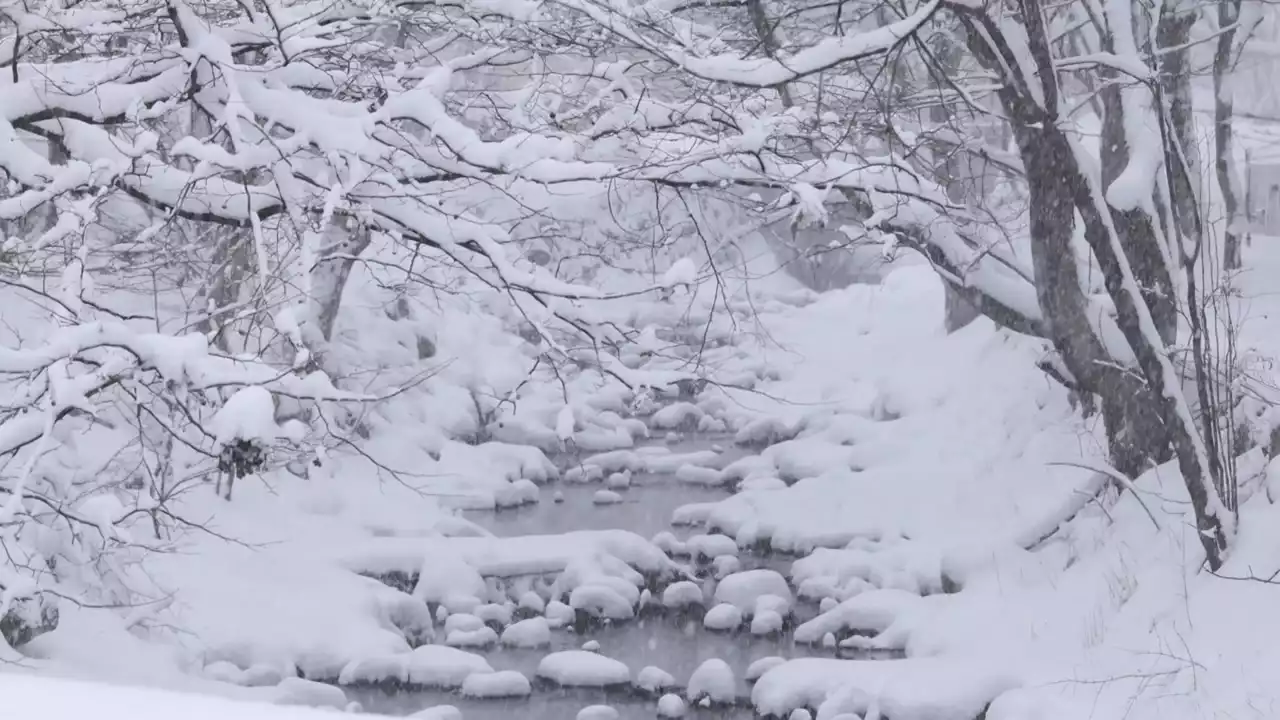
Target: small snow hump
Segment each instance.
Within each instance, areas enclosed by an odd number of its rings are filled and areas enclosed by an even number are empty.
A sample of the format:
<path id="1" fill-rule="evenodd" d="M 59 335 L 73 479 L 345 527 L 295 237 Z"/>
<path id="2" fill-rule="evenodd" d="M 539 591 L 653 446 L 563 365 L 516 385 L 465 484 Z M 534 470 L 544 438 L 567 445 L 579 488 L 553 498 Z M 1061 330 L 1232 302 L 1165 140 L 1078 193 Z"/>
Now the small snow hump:
<path id="1" fill-rule="evenodd" d="M 564 687 L 604 687 L 628 684 L 631 680 L 629 667 L 621 662 L 593 652 L 578 650 L 567 650 L 553 653 L 544 657 L 538 665 L 537 675 Z"/>
<path id="2" fill-rule="evenodd" d="M 606 705 L 592 705 L 584 708 L 577 713 L 576 720 L 617 720 L 620 716 L 619 712 L 613 707 Z"/>
<path id="3" fill-rule="evenodd" d="M 736 699 L 736 683 L 734 674 L 731 668 L 724 660 L 713 658 L 702 663 L 691 675 L 686 692 L 689 701 L 695 703 L 708 701 L 712 704 L 732 704 Z"/>
<path id="4" fill-rule="evenodd" d="M 667 694 L 660 698 L 657 707 L 658 716 L 664 718 L 682 718 L 686 713 L 687 709 L 685 701 L 677 695 L 673 694 Z"/>
<path id="5" fill-rule="evenodd" d="M 450 705 L 439 705 L 423 709 L 409 716 L 415 720 L 462 720 L 463 716 L 461 712 L 456 706 Z"/>

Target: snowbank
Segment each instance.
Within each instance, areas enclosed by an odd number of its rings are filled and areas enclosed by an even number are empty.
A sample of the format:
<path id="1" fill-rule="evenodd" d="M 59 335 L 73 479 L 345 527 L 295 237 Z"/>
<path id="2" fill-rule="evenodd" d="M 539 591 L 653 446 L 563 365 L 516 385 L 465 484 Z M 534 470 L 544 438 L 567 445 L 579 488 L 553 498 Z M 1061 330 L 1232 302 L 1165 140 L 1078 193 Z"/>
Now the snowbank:
<path id="1" fill-rule="evenodd" d="M 874 706 L 885 716 L 899 720 L 974 720 L 994 698 L 1018 684 L 1016 676 L 1008 672 L 975 666 L 971 663 L 934 659 L 852 661 L 820 659 L 798 659 L 776 666 L 763 674 L 752 688 L 752 700 L 758 713 L 782 717 L 799 708 L 817 708 L 818 717 L 826 718 L 845 713 L 867 714 Z"/>
<path id="2" fill-rule="evenodd" d="M 320 720 L 334 717 L 333 713 L 314 709 L 235 701 L 203 695 L 48 678 L 15 672 L 0 673 L 0 693 L 5 699 L 5 711 L 9 716 L 50 720 L 167 720 L 178 717 L 190 720 L 223 720 L 232 717 L 248 720 Z"/>

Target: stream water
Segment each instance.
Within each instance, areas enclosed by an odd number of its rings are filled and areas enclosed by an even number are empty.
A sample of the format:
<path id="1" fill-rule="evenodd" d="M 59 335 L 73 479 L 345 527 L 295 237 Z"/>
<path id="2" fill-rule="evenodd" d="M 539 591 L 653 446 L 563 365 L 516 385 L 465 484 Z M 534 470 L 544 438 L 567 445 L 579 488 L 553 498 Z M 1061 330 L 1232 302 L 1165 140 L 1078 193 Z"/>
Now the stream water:
<path id="1" fill-rule="evenodd" d="M 702 661 L 722 658 L 735 672 L 741 702 L 731 707 L 689 708 L 692 717 L 750 718 L 749 687 L 742 677 L 751 662 L 764 657 L 835 656 L 835 649 L 794 644 L 789 628 L 776 637 L 756 637 L 745 631 L 730 633 L 706 631 L 699 616 L 668 612 L 644 613 L 634 621 L 602 626 L 580 635 L 571 628 L 554 631 L 550 649 L 521 650 L 499 647 L 480 652 L 496 670 L 518 670 L 533 679 L 539 660 L 551 651 L 579 648 L 588 641 L 598 642 L 600 653 L 628 664 L 634 674 L 650 664 L 669 672 L 681 687 Z M 599 506 L 592 501 L 596 492 L 604 487 L 601 483 L 575 484 L 560 482 L 543 487 L 540 503 L 498 511 L 469 511 L 467 517 L 499 536 L 535 535 L 586 529 L 626 529 L 648 538 L 665 529 L 682 538 L 702 530 L 670 526 L 673 510 L 686 504 L 712 501 L 728 496 L 728 490 L 684 484 L 670 474 L 636 473 L 629 488 L 619 491 L 623 501 Z M 459 708 L 465 720 L 508 720 L 517 715 L 524 720 L 573 720 L 584 706 L 610 704 L 624 720 L 656 718 L 656 699 L 627 691 L 584 690 L 540 687 L 536 682 L 533 694 L 527 698 L 479 700 L 444 691 L 388 693 L 371 689 L 350 689 L 348 694 L 368 711 L 402 716 L 443 703 Z M 668 444 L 673 454 L 722 448 L 725 464 L 749 453 L 720 438 L 703 438 Z M 742 569 L 768 567 L 787 575 L 794 557 L 762 556 L 743 553 L 740 557 Z M 805 622 L 817 613 L 816 603 L 798 602 L 795 622 Z"/>

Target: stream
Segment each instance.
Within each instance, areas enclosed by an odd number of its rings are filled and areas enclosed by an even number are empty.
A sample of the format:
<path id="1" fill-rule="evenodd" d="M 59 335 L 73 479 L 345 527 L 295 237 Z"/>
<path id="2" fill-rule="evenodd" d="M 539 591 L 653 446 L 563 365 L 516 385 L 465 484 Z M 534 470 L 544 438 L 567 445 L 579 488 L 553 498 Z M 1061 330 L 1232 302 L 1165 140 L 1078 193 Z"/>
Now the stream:
<path id="1" fill-rule="evenodd" d="M 780 634 L 764 637 L 751 635 L 745 627 L 735 632 L 712 632 L 703 627 L 701 614 L 655 610 L 642 612 L 635 620 L 596 627 L 581 635 L 570 626 L 553 632 L 550 648 L 524 650 L 497 646 L 487 649 L 467 648 L 485 657 L 495 670 L 518 670 L 533 681 L 539 661 L 549 652 L 581 648 L 588 641 L 599 643 L 599 652 L 629 665 L 633 678 L 644 667 L 654 665 L 671 674 L 681 688 L 701 663 L 714 657 L 725 661 L 734 671 L 740 701 L 734 706 L 689 707 L 689 718 L 751 718 L 750 687 L 742 678 L 752 661 L 771 656 L 791 657 L 836 657 L 837 649 L 794 644 L 790 625 Z M 520 536 L 580 530 L 624 529 L 648 538 L 667 530 L 681 539 L 704 531 L 700 528 L 674 527 L 669 523 L 675 509 L 687 504 L 714 501 L 729 496 L 729 490 L 682 483 L 668 473 L 635 473 L 629 488 L 619 491 L 621 503 L 595 505 L 594 494 L 605 487 L 601 482 L 578 484 L 561 481 L 543 486 L 540 502 L 511 509 L 466 512 L 464 516 L 500 536 Z M 547 687 L 535 681 L 532 696 L 510 699 L 470 699 L 450 691 L 416 691 L 392 693 L 373 688 L 349 688 L 347 693 L 367 711 L 405 716 L 433 706 L 450 704 L 460 710 L 464 720 L 509 720 L 518 713 L 522 720 L 573 720 L 585 706 L 604 704 L 612 706 L 623 720 L 650 720 L 657 717 L 657 697 L 644 696 L 630 689 L 612 690 Z M 720 437 L 705 437 L 665 443 L 674 454 L 716 449 L 724 455 L 722 466 L 751 453 Z M 741 569 L 769 568 L 788 576 L 794 556 L 758 555 L 741 551 Z M 817 603 L 796 600 L 795 625 L 812 618 L 818 613 Z M 711 567 L 701 566 L 698 575 L 711 575 Z"/>

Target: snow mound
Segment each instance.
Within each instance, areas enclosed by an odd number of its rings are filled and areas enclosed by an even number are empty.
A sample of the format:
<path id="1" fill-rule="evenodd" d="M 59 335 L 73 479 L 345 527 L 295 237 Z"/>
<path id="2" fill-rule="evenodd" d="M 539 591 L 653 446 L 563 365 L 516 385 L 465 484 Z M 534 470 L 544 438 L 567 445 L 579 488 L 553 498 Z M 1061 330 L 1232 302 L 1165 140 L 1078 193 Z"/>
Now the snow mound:
<path id="1" fill-rule="evenodd" d="M 669 673 L 656 666 L 646 666 L 639 671 L 635 683 L 635 687 L 647 692 L 654 693 L 675 686 L 675 678 Z"/>
<path id="2" fill-rule="evenodd" d="M 462 712 L 455 706 L 451 705 L 437 705 L 416 712 L 409 716 L 415 720 L 462 720 L 463 716 Z"/>
<path id="3" fill-rule="evenodd" d="M 786 715 L 798 708 L 818 708 L 820 716 L 848 713 L 865 714 L 875 705 L 885 716 L 899 720 L 973 720 L 996 696 L 1020 684 L 1012 674 L 965 659 L 931 658 L 896 660 L 837 660 L 808 658 L 788 661 L 765 672 L 754 685 L 751 697 L 757 712 L 777 716 Z"/>
<path id="4" fill-rule="evenodd" d="M 456 630 L 449 633 L 446 638 L 446 646 L 462 648 L 480 648 L 492 646 L 498 642 L 499 637 L 496 631 L 486 625 L 473 630 Z"/>
<path id="5" fill-rule="evenodd" d="M 779 632 L 784 628 L 785 622 L 783 616 L 775 610 L 767 609 L 758 609 L 751 621 L 750 628 L 751 635 L 766 635 Z"/>
<path id="6" fill-rule="evenodd" d="M 571 687 L 604 687 L 630 683 L 630 670 L 624 663 L 593 652 L 578 650 L 568 650 L 550 654 L 543 658 L 538 665 L 537 674 L 562 686 Z"/>
<path id="7" fill-rule="evenodd" d="M 706 629 L 713 631 L 728 631 L 736 629 L 743 623 L 743 613 L 739 608 L 729 603 L 721 603 L 711 608 L 704 617 L 703 622 Z"/>
<path id="8" fill-rule="evenodd" d="M 544 617 L 535 617 L 519 621 L 507 627 L 502 633 L 501 642 L 507 646 L 521 648 L 530 648 L 543 647 L 549 645 L 551 641 L 551 634 L 550 623 Z"/>
<path id="9" fill-rule="evenodd" d="M 660 698 L 657 707 L 658 716 L 664 718 L 681 718 L 687 713 L 687 707 L 685 702 L 680 696 L 673 694 L 666 694 Z"/>
<path id="10" fill-rule="evenodd" d="M 738 546 L 734 539 L 721 534 L 701 534 L 689 538 L 686 543 L 689 552 L 693 557 L 708 559 L 724 556 L 734 556 L 738 554 L 739 550 Z"/>
<path id="11" fill-rule="evenodd" d="M 692 674 L 685 692 L 691 703 L 697 703 L 705 700 L 713 704 L 732 704 L 736 699 L 736 684 L 734 674 L 730 666 L 722 659 L 715 658 L 704 661 Z"/>
<path id="12" fill-rule="evenodd" d="M 576 716 L 576 720 L 617 720 L 620 716 L 619 712 L 611 706 L 605 705 L 593 705 L 585 707 L 578 712 Z"/>
<path id="13" fill-rule="evenodd" d="M 847 630 L 880 632 L 886 630 L 903 612 L 921 606 L 926 600 L 912 593 L 899 590 L 872 590 L 851 598 L 797 627 L 794 638 L 797 643 L 817 643 L 827 634 L 839 634 Z"/>
<path id="14" fill-rule="evenodd" d="M 789 604 L 793 598 L 791 590 L 785 578 L 777 571 L 766 569 L 756 569 L 729 575 L 718 583 L 714 596 L 718 602 L 731 604 L 739 608 L 749 618 L 756 610 L 758 601 L 765 596 L 774 596 L 782 599 Z"/>
<path id="15" fill-rule="evenodd" d="M 413 650 L 409 655 L 406 667 L 408 683 L 415 686 L 428 687 L 453 688 L 460 686 L 470 674 L 494 672 L 492 666 L 481 656 L 454 648 L 440 645 L 427 645 Z"/>
<path id="16" fill-rule="evenodd" d="M 347 708 L 349 701 L 345 694 L 340 688 L 299 678 L 285 678 L 272 689 L 271 702 L 280 705 L 290 705 L 343 710 Z"/>
<path id="17" fill-rule="evenodd" d="M 767 672 L 772 669 L 788 661 L 784 658 L 779 656 L 768 656 L 754 661 L 749 665 L 744 674 L 744 679 L 749 682 L 753 682 L 757 680 Z"/>
<path id="18" fill-rule="evenodd" d="M 661 602 L 667 609 L 677 609 L 689 606 L 701 606 L 704 602 L 702 588 L 692 581 L 680 581 L 670 584 L 663 592 Z"/>
<path id="19" fill-rule="evenodd" d="M 465 697 L 486 699 L 487 698 L 498 698 L 521 697 L 529 695 L 532 689 L 529 680 L 520 672 L 512 670 L 505 670 L 489 673 L 474 673 L 466 677 L 461 686 L 461 694 Z"/>

